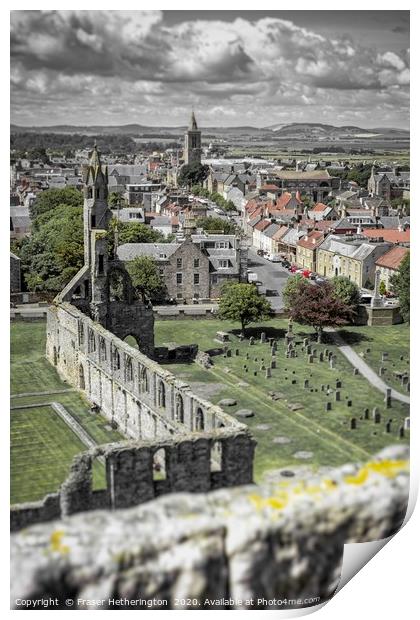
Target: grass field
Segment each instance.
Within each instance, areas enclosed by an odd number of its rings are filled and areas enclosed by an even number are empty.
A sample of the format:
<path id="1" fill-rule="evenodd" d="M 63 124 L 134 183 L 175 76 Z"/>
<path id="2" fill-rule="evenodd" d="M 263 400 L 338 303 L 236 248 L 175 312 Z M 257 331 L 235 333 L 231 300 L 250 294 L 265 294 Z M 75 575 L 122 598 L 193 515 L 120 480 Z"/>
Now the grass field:
<path id="1" fill-rule="evenodd" d="M 207 396 L 214 404 L 223 398 L 235 398 L 237 406 L 225 408 L 230 414 L 244 408 L 254 410 L 255 416 L 245 420 L 258 442 L 255 461 L 255 473 L 258 481 L 267 470 L 299 464 L 309 464 L 314 467 L 337 465 L 347 462 L 364 460 L 385 446 L 398 441 L 397 432 L 408 412 L 408 406 L 393 400 L 392 409 L 385 410 L 383 394 L 373 387 L 361 376 L 354 376 L 352 367 L 333 344 L 314 345 L 319 351 L 326 347 L 338 354 L 336 368 L 331 370 L 327 362 L 308 364 L 307 358 L 297 345 L 299 358 L 286 359 L 283 339 L 288 323 L 284 320 L 274 320 L 248 330 L 258 336 L 262 329 L 270 336 L 279 338 L 276 369 L 272 370 L 272 377 L 267 379 L 264 372 L 259 370 L 261 358 L 268 362 L 271 358 L 269 345 L 257 343 L 251 347 L 247 342 L 241 343 L 235 335 L 231 335 L 231 349 L 239 349 L 241 355 L 225 358 L 221 355 L 213 357 L 214 365 L 210 370 L 205 370 L 195 364 L 168 364 L 167 368 L 191 383 L 194 388 L 207 390 Z M 179 321 L 160 321 L 155 324 L 156 344 L 172 342 L 197 342 L 202 350 L 218 347 L 214 339 L 217 330 L 229 331 L 239 326 L 216 320 Z M 408 330 L 397 327 L 398 335 L 394 340 L 401 343 L 401 349 L 382 348 L 394 337 L 393 329 L 370 332 L 371 328 L 363 328 L 359 335 L 353 333 L 353 340 L 361 344 L 367 336 L 373 359 L 386 349 L 392 361 L 400 350 L 408 351 Z M 335 402 L 333 393 L 329 395 L 321 391 L 321 385 L 329 385 L 335 390 L 335 379 L 342 380 L 341 401 Z M 366 407 L 372 412 L 373 407 L 378 407 L 383 419 L 379 425 L 362 418 Z M 311 329 L 295 327 L 298 344 L 305 335 L 311 334 Z M 312 456 L 307 460 L 300 460 L 294 457 L 295 452 L 311 452 Z M 283 396 L 280 400 L 272 401 L 268 394 L 270 390 L 278 392 Z M 357 429 L 350 430 L 350 419 L 356 417 Z M 386 433 L 385 424 L 392 417 L 391 433 Z M 298 404 L 303 408 L 292 412 L 287 405 Z M 278 437 L 284 437 L 291 442 L 278 445 Z M 332 411 L 325 411 L 326 401 L 332 402 Z M 303 388 L 303 379 L 309 379 L 310 389 Z M 248 374 L 243 370 L 244 363 L 248 366 Z M 347 399 L 351 399 L 352 407 L 347 406 Z M 250 355 L 250 361 L 245 359 L 246 353 Z M 238 384 L 247 383 L 246 388 Z"/>
<path id="2" fill-rule="evenodd" d="M 62 381 L 56 371 L 45 359 L 45 339 L 46 325 L 44 320 L 33 322 L 14 322 L 11 326 L 11 405 L 18 408 L 11 411 L 11 503 L 39 500 L 48 492 L 54 492 L 67 477 L 72 459 L 75 455 L 88 449 L 56 413 L 48 405 L 24 410 L 24 406 L 56 401 L 63 405 L 98 444 L 121 440 L 122 436 L 108 426 L 108 422 L 101 416 L 91 414 L 87 403 L 77 391 L 59 392 L 72 387 Z M 93 472 L 94 489 L 104 485 L 104 466 L 99 462 L 95 462 Z M 25 396 L 18 396 L 27 393 L 31 395 Z M 42 394 L 48 391 L 52 394 Z"/>

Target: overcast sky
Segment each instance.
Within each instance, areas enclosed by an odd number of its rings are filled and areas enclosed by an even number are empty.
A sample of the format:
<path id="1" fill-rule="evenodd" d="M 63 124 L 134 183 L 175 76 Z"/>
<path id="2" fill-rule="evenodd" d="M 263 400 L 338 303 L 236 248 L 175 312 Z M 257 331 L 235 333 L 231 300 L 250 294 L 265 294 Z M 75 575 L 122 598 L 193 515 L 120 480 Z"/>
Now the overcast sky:
<path id="1" fill-rule="evenodd" d="M 193 106 L 200 126 L 268 125 L 295 122 L 323 122 L 337 125 L 352 124 L 364 127 L 409 127 L 409 11 L 313 11 L 14 11 L 11 15 L 11 115 L 13 123 L 24 125 L 85 124 L 103 124 L 186 125 Z"/>

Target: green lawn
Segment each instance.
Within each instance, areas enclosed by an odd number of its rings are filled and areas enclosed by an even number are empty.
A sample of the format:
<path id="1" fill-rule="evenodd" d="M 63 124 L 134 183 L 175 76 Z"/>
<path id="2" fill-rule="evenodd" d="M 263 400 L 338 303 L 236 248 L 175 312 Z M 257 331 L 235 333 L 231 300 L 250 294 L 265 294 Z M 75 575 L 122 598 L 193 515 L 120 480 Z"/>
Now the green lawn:
<path id="1" fill-rule="evenodd" d="M 41 499 L 48 492 L 55 491 L 67 476 L 73 456 L 88 449 L 49 406 L 29 409 L 16 409 L 11 412 L 11 460 L 12 466 L 11 489 L 11 503 Z M 70 385 L 62 381 L 56 371 L 45 358 L 46 322 L 41 320 L 28 323 L 24 322 L 15 322 L 11 324 L 11 395 L 30 393 L 30 396 L 11 397 L 11 406 L 18 407 L 55 401 L 63 405 L 98 444 L 122 440 L 121 435 L 109 427 L 106 419 L 99 415 L 92 415 L 87 402 L 77 391 L 63 393 L 57 392 L 47 395 L 41 392 L 69 389 Z M 103 465 L 98 461 L 94 466 L 93 475 L 94 488 L 100 488 L 105 482 Z"/>
<path id="2" fill-rule="evenodd" d="M 337 465 L 347 462 L 364 460 L 385 446 L 398 441 L 397 430 L 408 413 L 408 406 L 394 401 L 390 410 L 384 408 L 383 394 L 374 388 L 362 377 L 353 375 L 352 367 L 333 344 L 313 345 L 320 351 L 327 347 L 338 355 L 336 368 L 331 370 L 327 362 L 308 364 L 307 358 L 297 345 L 299 358 L 285 359 L 284 335 L 288 321 L 278 319 L 266 322 L 263 327 L 267 334 L 279 338 L 276 369 L 272 371 L 272 377 L 266 380 L 264 372 L 259 370 L 261 358 L 268 362 L 271 358 L 269 345 L 257 343 L 250 347 L 248 342 L 240 343 L 236 335 L 231 335 L 231 350 L 239 349 L 241 355 L 225 358 L 221 355 L 213 357 L 214 365 L 208 372 L 195 364 L 168 364 L 166 368 L 190 382 L 212 382 L 221 388 L 217 394 L 210 395 L 210 400 L 215 403 L 226 397 L 237 399 L 237 406 L 225 408 L 230 414 L 242 408 L 252 409 L 256 416 L 245 419 L 258 442 L 255 461 L 255 473 L 258 480 L 269 469 L 305 464 L 315 467 Z M 156 321 L 155 328 L 157 345 L 170 342 L 197 342 L 202 350 L 218 347 L 214 339 L 217 330 L 228 331 L 239 326 L 216 320 Z M 322 384 L 334 387 L 337 378 L 342 380 L 341 402 L 334 402 L 334 393 L 328 396 L 320 390 Z M 382 415 L 382 424 L 374 424 L 372 420 L 362 420 L 364 409 L 378 407 Z M 306 335 L 311 334 L 311 329 L 295 327 L 297 344 Z M 293 455 L 299 451 L 313 452 L 313 456 L 307 460 L 298 460 Z M 271 389 L 284 395 L 281 400 L 272 401 L 268 394 Z M 287 437 L 291 443 L 278 445 L 272 441 L 277 437 Z M 385 433 L 385 422 L 392 418 L 391 433 Z M 286 405 L 301 404 L 303 409 L 292 411 Z M 352 416 L 356 418 L 357 430 L 349 429 Z M 372 351 L 381 346 L 374 339 L 369 343 Z M 249 331 L 257 336 L 263 328 L 257 326 Z M 303 379 L 310 379 L 310 389 L 303 389 Z M 325 411 L 325 401 L 332 401 L 332 411 Z M 347 397 L 352 400 L 352 407 L 347 406 Z M 239 386 L 241 382 L 249 383 L 247 387 Z M 248 374 L 244 370 L 244 364 L 248 365 Z M 251 360 L 244 359 L 247 352 Z M 265 424 L 268 428 L 260 429 Z"/>
<path id="3" fill-rule="evenodd" d="M 400 325 L 387 326 L 359 327 L 352 327 L 341 330 L 340 334 L 354 349 L 358 353 L 363 355 L 366 362 L 378 373 L 381 365 L 387 370 L 383 376 L 384 381 L 392 387 L 400 392 L 405 393 L 405 388 L 401 384 L 400 380 L 394 375 L 394 371 L 409 373 L 410 339 L 410 329 L 409 325 L 404 323 Z M 388 352 L 388 362 L 382 362 L 381 358 L 382 352 Z M 365 351 L 370 347 L 370 353 Z M 403 356 L 403 361 L 399 358 Z"/>
<path id="4" fill-rule="evenodd" d="M 67 476 L 73 457 L 86 449 L 84 445 L 80 440 L 51 407 L 46 406 L 27 409 L 16 409 L 11 412 L 11 504 L 38 500 L 48 493 L 56 491 Z M 95 489 L 105 485 L 105 476 L 104 467 L 100 462 L 96 461 L 93 468 L 93 480 Z"/>

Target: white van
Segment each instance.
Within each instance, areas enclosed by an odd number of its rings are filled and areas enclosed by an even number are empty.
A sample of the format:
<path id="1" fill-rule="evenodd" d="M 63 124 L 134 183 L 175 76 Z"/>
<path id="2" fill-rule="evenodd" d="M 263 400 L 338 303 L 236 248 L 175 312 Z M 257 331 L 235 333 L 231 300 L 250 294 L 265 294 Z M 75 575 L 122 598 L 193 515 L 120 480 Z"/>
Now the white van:
<path id="1" fill-rule="evenodd" d="M 280 254 L 269 254 L 267 257 L 268 260 L 272 262 L 278 263 L 281 262 L 282 259 Z"/>

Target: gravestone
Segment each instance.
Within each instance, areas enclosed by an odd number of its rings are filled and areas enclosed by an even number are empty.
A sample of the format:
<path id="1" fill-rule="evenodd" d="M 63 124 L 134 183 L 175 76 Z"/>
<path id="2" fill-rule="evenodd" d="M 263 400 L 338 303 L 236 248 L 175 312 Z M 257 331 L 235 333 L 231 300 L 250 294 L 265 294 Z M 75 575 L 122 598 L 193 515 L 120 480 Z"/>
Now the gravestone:
<path id="1" fill-rule="evenodd" d="M 271 378 L 271 369 L 269 368 L 267 368 L 265 372 L 265 377 L 267 378 Z"/>
<path id="2" fill-rule="evenodd" d="M 244 336 L 241 332 L 238 337 L 241 343 L 244 339 Z"/>
<path id="3" fill-rule="evenodd" d="M 314 359 L 313 355 L 308 355 L 308 363 L 313 363 Z"/>
<path id="4" fill-rule="evenodd" d="M 406 391 L 409 392 L 410 392 L 410 383 L 409 381 L 406 385 Z"/>
<path id="5" fill-rule="evenodd" d="M 253 374 L 254 374 L 255 378 L 258 374 L 256 370 L 255 370 Z"/>
<path id="6" fill-rule="evenodd" d="M 266 334 L 265 332 L 261 332 L 260 338 L 260 342 L 263 343 L 267 342 L 266 341 Z"/>
<path id="7" fill-rule="evenodd" d="M 260 370 L 263 371 L 265 370 L 265 365 L 266 364 L 262 363 L 260 365 Z"/>
<path id="8" fill-rule="evenodd" d="M 230 349 L 229 348 L 226 352 L 226 355 L 229 359 L 232 355 L 232 353 Z"/>
<path id="9" fill-rule="evenodd" d="M 321 352 L 320 351 L 319 358 L 319 362 L 323 362 L 324 360 L 324 354 Z"/>
<path id="10" fill-rule="evenodd" d="M 274 359 L 272 360 L 271 361 L 271 369 L 275 369 L 276 367 L 276 360 Z"/>
<path id="11" fill-rule="evenodd" d="M 371 350 L 370 348 L 366 348 L 366 354 L 368 354 L 372 351 Z"/>
<path id="12" fill-rule="evenodd" d="M 364 419 L 367 420 L 369 419 L 370 412 L 368 408 L 367 407 L 364 411 Z"/>
<path id="13" fill-rule="evenodd" d="M 324 384 L 322 384 L 321 387 L 321 391 L 323 392 L 325 388 Z"/>
<path id="14" fill-rule="evenodd" d="M 305 389 L 308 388 L 309 388 L 309 381 L 310 380 L 306 379 L 305 378 L 303 386 Z"/>
<path id="15" fill-rule="evenodd" d="M 350 428 L 351 430 L 355 430 L 357 427 L 357 425 L 356 418 L 352 417 L 354 418 L 351 418 L 350 424 Z"/>
<path id="16" fill-rule="evenodd" d="M 400 355 L 400 359 L 399 357 L 400 361 L 402 361 L 404 360 L 404 356 L 402 355 Z"/>
<path id="17" fill-rule="evenodd" d="M 254 345 L 254 338 L 252 335 L 249 339 L 249 344 L 250 346 Z"/>
<path id="18" fill-rule="evenodd" d="M 235 349 L 235 355 L 238 356 L 240 355 L 239 349 Z"/>
<path id="19" fill-rule="evenodd" d="M 373 416 L 373 420 L 375 424 L 379 424 L 381 421 L 381 415 L 376 406 L 375 408 L 374 406 L 372 414 Z"/>
<path id="20" fill-rule="evenodd" d="M 387 388 L 386 391 L 385 397 L 384 399 L 386 408 L 390 408 L 392 406 L 391 389 L 392 388 Z"/>
<path id="21" fill-rule="evenodd" d="M 388 360 L 388 352 L 382 352 L 381 361 L 383 361 L 383 362 Z"/>
<path id="22" fill-rule="evenodd" d="M 336 356 L 333 355 L 330 359 L 329 365 L 330 363 L 330 369 L 334 369 L 336 360 Z"/>
<path id="23" fill-rule="evenodd" d="M 388 421 L 385 426 L 385 431 L 386 433 L 390 433 L 391 431 L 391 421 Z"/>
<path id="24" fill-rule="evenodd" d="M 382 366 L 379 369 L 379 375 L 380 377 L 384 376 L 385 372 L 386 369 Z"/>
<path id="25" fill-rule="evenodd" d="M 353 371 L 353 375 L 359 375 L 359 371 L 358 368 L 354 368 Z"/>
<path id="26" fill-rule="evenodd" d="M 330 411 L 332 408 L 332 403 L 328 401 L 328 402 L 325 403 L 325 409 L 326 411 Z"/>
<path id="27" fill-rule="evenodd" d="M 338 389 L 342 387 L 342 383 L 341 380 L 336 380 L 336 388 Z"/>
<path id="28" fill-rule="evenodd" d="M 254 416 L 254 412 L 252 410 L 246 409 L 240 409 L 233 414 L 237 416 L 237 417 L 246 418 L 252 417 Z"/>
<path id="29" fill-rule="evenodd" d="M 296 379 L 292 379 L 291 383 L 294 384 L 298 383 L 297 382 L 297 380 Z"/>
<path id="30" fill-rule="evenodd" d="M 398 434 L 399 439 L 403 439 L 405 434 L 404 428 L 402 425 L 399 429 Z"/>
<path id="31" fill-rule="evenodd" d="M 335 393 L 335 399 L 336 401 L 340 401 L 341 397 L 341 394 L 339 390 L 336 390 Z"/>
<path id="32" fill-rule="evenodd" d="M 350 407 L 352 407 L 352 400 L 349 399 L 347 402 L 347 406 Z"/>
<path id="33" fill-rule="evenodd" d="M 272 344 L 272 348 L 274 351 L 275 353 L 277 350 L 277 342 L 275 339 Z"/>
<path id="34" fill-rule="evenodd" d="M 248 360 L 249 360 L 249 353 L 247 352 L 245 356 L 245 359 Z"/>
<path id="35" fill-rule="evenodd" d="M 406 430 L 410 430 L 410 417 L 406 417 L 404 420 L 404 429 Z"/>

